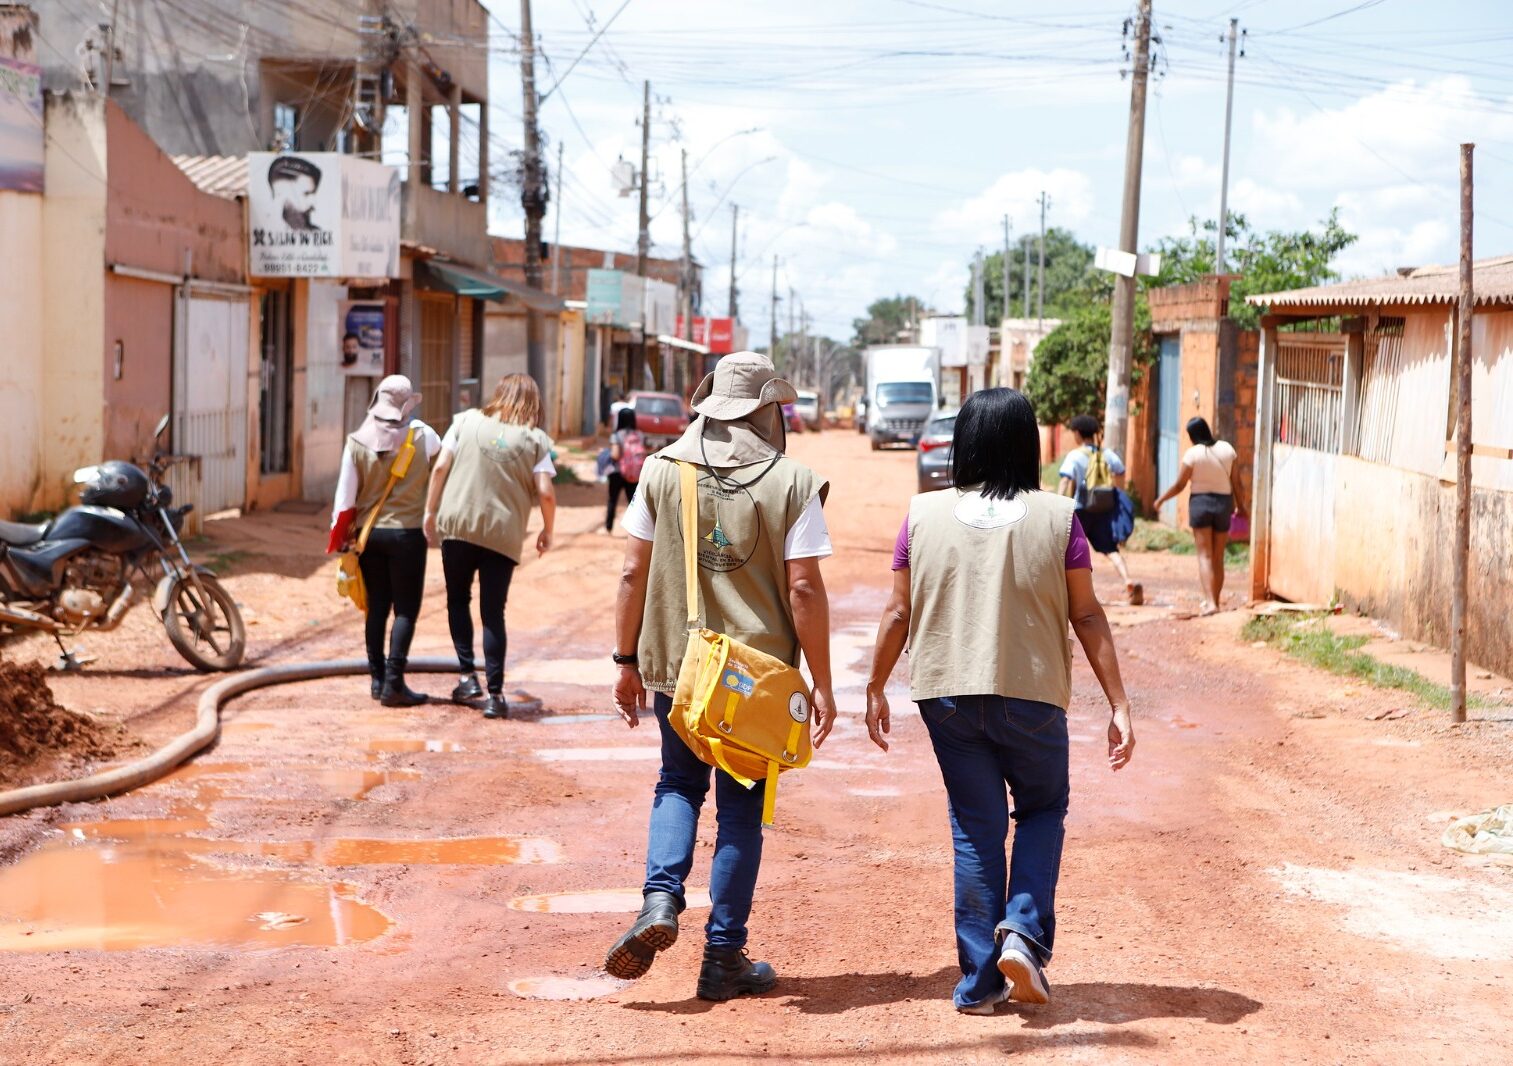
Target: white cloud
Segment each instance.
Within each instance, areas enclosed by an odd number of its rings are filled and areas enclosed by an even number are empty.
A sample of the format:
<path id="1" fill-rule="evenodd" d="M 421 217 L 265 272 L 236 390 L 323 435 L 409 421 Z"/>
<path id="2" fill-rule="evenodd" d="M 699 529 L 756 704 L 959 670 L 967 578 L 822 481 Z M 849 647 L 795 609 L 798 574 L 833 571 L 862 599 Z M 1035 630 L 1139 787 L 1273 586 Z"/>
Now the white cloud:
<path id="1" fill-rule="evenodd" d="M 1092 183 L 1087 174 L 1078 170 L 1060 168 L 1051 170 L 1027 169 L 1008 172 L 996 179 L 982 193 L 936 214 L 934 228 L 941 239 L 961 241 L 965 249 L 980 242 L 996 249 L 1002 244 L 1002 217 L 1007 213 L 1014 233 L 1038 232 L 1040 221 L 1038 198 L 1043 190 L 1050 198 L 1047 226 L 1075 227 L 1090 216 L 1094 203 Z"/>

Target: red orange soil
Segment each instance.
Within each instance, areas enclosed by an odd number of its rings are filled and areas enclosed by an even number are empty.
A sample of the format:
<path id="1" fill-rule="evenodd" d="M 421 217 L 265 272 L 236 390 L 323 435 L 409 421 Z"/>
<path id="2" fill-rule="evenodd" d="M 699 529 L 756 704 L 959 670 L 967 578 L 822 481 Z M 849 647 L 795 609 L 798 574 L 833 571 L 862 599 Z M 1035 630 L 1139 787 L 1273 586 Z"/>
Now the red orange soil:
<path id="1" fill-rule="evenodd" d="M 0 660 L 0 787 L 11 787 L 71 774 L 81 762 L 109 757 L 130 744 L 120 727 L 109 727 L 57 705 L 41 665 L 30 662 L 19 663 Z"/>
<path id="2" fill-rule="evenodd" d="M 1103 767 L 1103 704 L 1080 660 L 1071 711 L 1074 791 L 1061 889 L 1052 1005 L 972 1019 L 952 1012 L 950 844 L 941 787 L 923 729 L 900 691 L 892 753 L 872 749 L 859 722 L 867 645 L 888 584 L 888 553 L 912 483 L 912 453 L 871 454 L 855 433 L 796 437 L 793 450 L 835 481 L 828 511 L 839 555 L 825 569 L 834 607 L 840 726 L 811 768 L 785 781 L 777 829 L 769 834 L 750 947 L 779 969 L 779 989 L 762 999 L 710 1006 L 693 998 L 703 909 L 686 913 L 683 939 L 633 986 L 606 981 L 597 966 L 635 901 L 654 764 L 653 735 L 606 719 L 611 603 L 622 541 L 597 535 L 598 494 L 579 492 L 560 515 L 560 550 L 522 567 L 512 590 L 509 684 L 543 701 L 540 711 L 496 723 L 447 704 L 397 712 L 376 707 L 356 679 L 265 690 L 234 703 L 220 747 L 171 779 L 127 797 L 0 821 L 0 985 L 0 1058 L 7 1061 L 498 1062 L 990 1061 L 1025 1051 L 1051 1062 L 1503 1062 L 1513 1058 L 1513 867 L 1444 851 L 1437 841 L 1446 817 L 1508 802 L 1509 710 L 1492 710 L 1458 730 L 1419 706 L 1400 720 L 1367 720 L 1406 698 L 1345 684 L 1238 641 L 1239 613 L 1176 622 L 1171 608 L 1194 603 L 1190 558 L 1135 556 L 1151 606 L 1115 612 L 1121 659 L 1138 710 L 1136 761 L 1117 776 Z M 228 584 L 252 612 L 251 650 L 265 662 L 355 655 L 357 616 L 342 612 L 318 546 L 319 519 L 274 515 L 221 526 L 218 548 L 247 551 Z M 201 679 L 163 673 L 174 653 L 141 611 L 121 643 L 94 642 L 99 664 L 53 684 L 69 706 L 103 710 L 153 738 L 184 727 Z M 446 650 L 439 568 L 433 565 L 418 654 Z M 436 841 L 470 836 L 538 842 L 460 862 Z M 98 880 L 53 898 L 26 892 L 61 876 Z M 713 825 L 705 824 L 693 884 L 704 886 Z M 450 680 L 420 677 L 417 686 L 438 694 Z M 58 950 L 26 950 L 40 936 Z"/>

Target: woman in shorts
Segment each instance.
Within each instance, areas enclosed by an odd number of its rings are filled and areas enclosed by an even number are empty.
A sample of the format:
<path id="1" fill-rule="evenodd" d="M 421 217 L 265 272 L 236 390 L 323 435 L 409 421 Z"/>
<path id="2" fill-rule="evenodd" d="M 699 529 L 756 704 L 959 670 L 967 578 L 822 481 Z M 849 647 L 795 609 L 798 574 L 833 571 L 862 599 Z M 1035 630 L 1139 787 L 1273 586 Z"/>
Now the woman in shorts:
<path id="1" fill-rule="evenodd" d="M 1183 456 L 1177 480 L 1155 502 L 1156 510 L 1190 486 L 1189 522 L 1194 534 L 1198 562 L 1201 598 L 1200 615 L 1210 615 L 1219 611 L 1225 576 L 1225 558 L 1232 513 L 1247 514 L 1248 510 L 1234 471 L 1237 454 L 1228 442 L 1216 439 L 1204 417 L 1193 417 L 1185 427 L 1192 445 Z"/>

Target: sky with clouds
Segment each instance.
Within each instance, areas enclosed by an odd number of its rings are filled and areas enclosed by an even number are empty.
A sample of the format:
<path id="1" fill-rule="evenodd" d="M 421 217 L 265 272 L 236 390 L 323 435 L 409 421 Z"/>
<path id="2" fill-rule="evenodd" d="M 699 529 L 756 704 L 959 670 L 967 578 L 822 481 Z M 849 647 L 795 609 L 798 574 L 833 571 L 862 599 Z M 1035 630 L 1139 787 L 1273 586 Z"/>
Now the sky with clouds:
<path id="1" fill-rule="evenodd" d="M 632 251 L 637 237 L 637 199 L 619 196 L 612 168 L 620 158 L 638 163 L 642 80 L 652 85 L 652 236 L 655 254 L 677 256 L 680 247 L 679 152 L 687 150 L 694 253 L 705 266 L 705 309 L 724 314 L 730 275 L 731 203 L 741 205 L 737 274 L 742 318 L 764 337 L 776 254 L 784 324 L 790 286 L 819 329 L 840 339 L 875 296 L 911 292 L 945 311 L 960 309 L 972 254 L 1002 247 L 1005 214 L 1014 237 L 1038 229 L 1040 192 L 1050 197 L 1048 220 L 1092 244 L 1113 245 L 1117 238 L 1129 93 L 1122 29 L 1136 5 L 1090 0 L 588 0 L 535 0 L 534 27 L 545 57 L 537 70 L 549 162 L 562 147 L 563 190 L 545 220 L 548 240 L 560 222 L 562 242 Z M 1248 30 L 1236 74 L 1230 205 L 1261 229 L 1308 227 L 1334 208 L 1359 240 L 1337 264 L 1345 276 L 1370 276 L 1407 265 L 1454 260 L 1457 228 L 1457 143 L 1477 141 L 1477 256 L 1513 252 L 1513 76 L 1504 59 L 1513 35 L 1513 5 L 1499 0 L 1155 0 L 1156 73 L 1147 109 L 1141 243 L 1184 232 L 1189 216 L 1217 216 L 1228 19 Z M 516 2 L 487 0 L 495 14 L 492 129 L 495 153 L 519 148 L 521 135 Z M 517 189 L 501 184 L 494 194 L 493 229 L 510 235 L 522 232 Z"/>

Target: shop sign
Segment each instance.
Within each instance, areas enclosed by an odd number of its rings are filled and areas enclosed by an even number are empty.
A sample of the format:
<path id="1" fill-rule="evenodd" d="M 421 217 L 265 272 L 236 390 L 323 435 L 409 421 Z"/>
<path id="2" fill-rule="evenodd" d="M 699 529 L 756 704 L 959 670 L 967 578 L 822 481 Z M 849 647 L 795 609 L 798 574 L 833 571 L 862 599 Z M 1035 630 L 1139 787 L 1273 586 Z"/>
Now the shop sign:
<path id="1" fill-rule="evenodd" d="M 36 15 L 27 7 L 0 8 L 0 190 L 43 193 L 44 147 L 43 79 L 41 67 L 35 64 Z"/>
<path id="2" fill-rule="evenodd" d="M 728 354 L 742 349 L 734 344 L 738 327 L 732 318 L 710 318 L 702 316 L 695 316 L 692 323 L 691 340 L 709 348 L 711 354 Z M 676 328 L 676 336 L 683 337 L 683 316 L 678 316 Z"/>
<path id="3" fill-rule="evenodd" d="M 344 375 L 358 377 L 383 377 L 386 342 L 386 307 L 382 301 L 343 301 L 340 306 L 341 343 L 341 370 Z"/>
<path id="4" fill-rule="evenodd" d="M 401 184 L 398 169 L 339 153 L 252 153 L 248 156 L 250 245 L 249 273 L 256 277 L 296 277 L 394 278 L 399 276 L 400 248 Z"/>
<path id="5" fill-rule="evenodd" d="M 644 280 L 636 275 L 613 269 L 592 269 L 588 271 L 586 297 L 585 320 L 592 324 L 617 326 L 623 328 L 639 326 L 643 320 Z"/>

